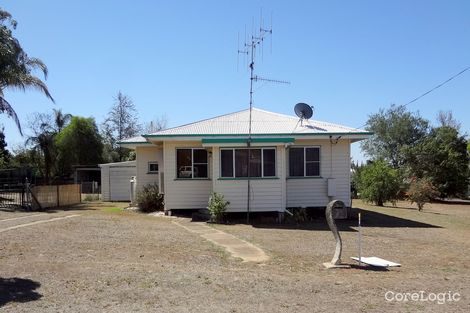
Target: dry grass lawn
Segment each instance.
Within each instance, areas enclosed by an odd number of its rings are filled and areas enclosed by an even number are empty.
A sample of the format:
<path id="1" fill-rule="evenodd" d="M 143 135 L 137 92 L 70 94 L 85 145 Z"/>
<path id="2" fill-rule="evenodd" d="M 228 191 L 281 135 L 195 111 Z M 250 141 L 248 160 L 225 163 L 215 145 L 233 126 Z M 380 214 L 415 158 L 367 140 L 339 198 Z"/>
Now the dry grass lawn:
<path id="1" fill-rule="evenodd" d="M 271 258 L 266 264 L 243 263 L 229 256 L 225 251 L 173 224 L 170 218 L 155 217 L 122 210 L 114 204 L 84 205 L 68 210 L 42 214 L 0 211 L 0 311 L 5 312 L 326 312 L 470 312 L 470 206 L 433 204 L 424 207 L 424 212 L 418 212 L 407 203 L 399 203 L 397 207 L 376 208 L 356 201 L 353 205 L 363 211 L 363 255 L 376 256 L 401 263 L 403 267 L 382 271 L 358 268 L 330 270 L 323 269 L 322 263 L 331 260 L 334 248 L 333 236 L 322 219 L 303 225 L 219 225 L 213 226 L 260 246 Z M 461 296 L 461 301 L 444 303 L 411 301 L 405 302 L 387 302 L 384 297 L 388 290 L 396 292 L 416 292 L 422 290 L 427 293 L 458 292 Z M 356 220 L 340 222 L 344 245 L 343 260 L 352 264 L 348 257 L 357 255 Z M 81 216 L 2 231 L 8 227 L 79 213 Z"/>

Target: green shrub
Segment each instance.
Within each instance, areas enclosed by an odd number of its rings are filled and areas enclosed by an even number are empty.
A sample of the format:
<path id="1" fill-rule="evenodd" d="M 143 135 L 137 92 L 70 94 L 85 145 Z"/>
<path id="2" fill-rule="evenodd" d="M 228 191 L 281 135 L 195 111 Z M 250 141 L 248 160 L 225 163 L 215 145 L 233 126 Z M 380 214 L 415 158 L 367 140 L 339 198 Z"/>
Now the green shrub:
<path id="1" fill-rule="evenodd" d="M 159 194 L 159 189 L 157 184 L 149 184 L 144 186 L 137 194 L 137 203 L 140 210 L 147 213 L 157 211 L 164 211 L 164 196 L 161 194 Z"/>
<path id="2" fill-rule="evenodd" d="M 309 217 L 306 208 L 299 208 L 299 209 L 294 211 L 294 220 L 298 223 L 303 223 L 308 222 L 310 218 Z"/>
<path id="3" fill-rule="evenodd" d="M 215 192 L 214 191 L 209 199 L 207 210 L 208 209 L 211 215 L 211 220 L 212 222 L 221 223 L 223 220 L 227 207 L 231 203 L 225 200 L 223 195 Z"/>
<path id="4" fill-rule="evenodd" d="M 284 222 L 287 223 L 293 223 L 300 224 L 305 223 L 311 220 L 309 216 L 308 217 L 307 208 L 296 207 L 294 208 L 289 208 L 289 212 L 291 212 L 291 214 L 285 214 L 284 217 Z"/>
<path id="5" fill-rule="evenodd" d="M 439 195 L 437 188 L 433 186 L 431 179 L 427 178 L 420 179 L 412 178 L 407 193 L 408 198 L 412 203 L 416 203 L 420 212 L 423 208 L 425 203 L 430 201 Z"/>
<path id="6" fill-rule="evenodd" d="M 99 196 L 97 195 L 87 194 L 84 199 L 83 201 L 88 202 L 95 201 L 99 200 Z"/>
<path id="7" fill-rule="evenodd" d="M 382 160 L 378 160 L 365 166 L 360 172 L 358 184 L 360 198 L 368 202 L 372 202 L 379 206 L 383 206 L 384 202 L 389 201 L 393 203 L 398 199 L 400 191 L 401 179 L 398 170 L 394 169 Z"/>

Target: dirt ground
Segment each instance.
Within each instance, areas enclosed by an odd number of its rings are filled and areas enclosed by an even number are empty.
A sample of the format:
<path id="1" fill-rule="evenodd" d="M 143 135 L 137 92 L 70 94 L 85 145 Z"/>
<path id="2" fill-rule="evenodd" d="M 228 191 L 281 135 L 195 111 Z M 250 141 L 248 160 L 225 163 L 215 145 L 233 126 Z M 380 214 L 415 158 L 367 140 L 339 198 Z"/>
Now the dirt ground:
<path id="1" fill-rule="evenodd" d="M 264 264 L 243 263 L 199 236 L 173 224 L 171 218 L 149 216 L 119 209 L 116 203 L 88 205 L 46 213 L 32 213 L 0 211 L 0 312 L 362 312 L 470 312 L 470 205 L 449 205 L 435 204 L 426 206 L 423 212 L 418 212 L 407 203 L 399 203 L 397 207 L 378 208 L 355 201 L 354 206 L 361 209 L 363 216 L 363 256 L 376 256 L 400 263 L 403 267 L 382 271 L 369 268 L 324 269 L 322 263 L 331 260 L 334 250 L 333 236 L 322 219 L 300 225 L 222 225 L 212 226 L 254 244 L 263 249 L 271 258 Z M 357 255 L 356 219 L 339 223 L 344 244 L 343 261 L 355 265 L 348 257 Z M 435 301 L 398 301 L 400 293 L 421 292 L 430 299 L 433 294 L 451 293 L 460 295 L 460 300 L 439 304 Z M 388 302 L 385 298 L 387 292 L 394 299 Z M 54 218 L 51 222 L 40 222 Z"/>

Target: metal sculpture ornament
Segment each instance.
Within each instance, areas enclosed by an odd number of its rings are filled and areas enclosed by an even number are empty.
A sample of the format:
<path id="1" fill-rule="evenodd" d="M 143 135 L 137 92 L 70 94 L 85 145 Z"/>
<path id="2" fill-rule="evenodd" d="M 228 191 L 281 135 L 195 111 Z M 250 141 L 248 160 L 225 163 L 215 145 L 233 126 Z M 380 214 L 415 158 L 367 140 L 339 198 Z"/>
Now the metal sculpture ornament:
<path id="1" fill-rule="evenodd" d="M 327 268 L 346 268 L 350 265 L 342 264 L 341 260 L 342 248 L 342 241 L 337 227 L 335 221 L 333 217 L 333 210 L 340 209 L 344 209 L 344 203 L 339 200 L 334 200 L 329 202 L 326 208 L 325 214 L 328 225 L 333 234 L 336 241 L 336 246 L 334 255 L 331 262 L 327 262 L 322 264 Z"/>

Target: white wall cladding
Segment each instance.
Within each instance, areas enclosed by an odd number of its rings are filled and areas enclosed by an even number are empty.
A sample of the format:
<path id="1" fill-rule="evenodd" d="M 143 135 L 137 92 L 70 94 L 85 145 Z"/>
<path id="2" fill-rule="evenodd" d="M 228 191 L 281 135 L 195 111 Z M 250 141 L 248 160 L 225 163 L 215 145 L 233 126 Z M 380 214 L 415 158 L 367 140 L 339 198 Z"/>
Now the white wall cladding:
<path id="1" fill-rule="evenodd" d="M 336 144 L 330 144 L 329 140 L 296 140 L 296 144 L 290 147 L 301 146 L 321 146 L 321 161 L 320 178 L 297 178 L 287 179 L 287 207 L 299 207 L 326 206 L 329 200 L 327 194 L 327 178 L 335 178 L 336 186 L 336 195 L 334 198 L 342 201 L 348 206 L 350 206 L 350 145 L 349 141 L 341 140 Z"/>
<path id="2" fill-rule="evenodd" d="M 176 148 L 202 148 L 201 142 L 175 142 L 164 142 L 163 151 L 163 159 L 165 178 L 164 177 L 165 191 L 165 210 L 182 209 L 198 209 L 207 207 L 208 200 L 212 191 L 212 159 L 210 153 L 208 156 L 208 172 L 209 179 L 176 179 Z M 208 152 L 212 149 L 208 148 Z"/>
<path id="3" fill-rule="evenodd" d="M 109 178 L 109 166 L 100 166 L 101 168 L 101 196 L 103 201 L 110 201 Z"/>
<path id="4" fill-rule="evenodd" d="M 101 167 L 101 185 L 102 199 L 105 201 L 130 201 L 130 179 L 132 176 L 136 176 L 136 161 L 128 161 L 126 162 L 122 162 L 102 164 L 98 165 Z"/>
<path id="5" fill-rule="evenodd" d="M 285 163 L 286 165 L 284 145 L 276 146 L 276 175 L 278 179 L 251 179 L 251 211 L 284 211 L 285 205 L 286 190 L 285 185 Z M 229 212 L 242 212 L 246 211 L 247 205 L 247 180 L 225 179 L 220 180 L 220 150 L 218 147 L 213 149 L 214 174 L 213 187 L 214 191 L 218 192 L 224 195 L 225 199 L 230 202 L 228 209 Z"/>
<path id="6" fill-rule="evenodd" d="M 319 178 L 288 178 L 288 152 L 283 144 L 276 146 L 276 173 L 277 179 L 253 179 L 251 183 L 252 187 L 251 211 L 283 211 L 287 207 L 325 207 L 329 200 L 327 193 L 327 178 L 334 178 L 336 186 L 336 199 L 342 200 L 346 205 L 350 206 L 350 143 L 346 140 L 341 140 L 336 144 L 330 144 L 330 140 L 297 140 L 293 146 L 321 146 L 321 165 Z M 208 161 L 209 179 L 176 179 L 176 148 L 203 148 L 200 141 L 172 141 L 163 143 L 163 149 L 158 147 L 137 147 L 137 164 L 138 188 L 148 183 L 158 182 L 158 174 L 148 174 L 148 162 L 156 160 L 159 164 L 159 171 L 164 171 L 165 205 L 165 210 L 184 209 L 197 209 L 206 207 L 212 190 L 223 194 L 230 203 L 229 212 L 246 212 L 247 200 L 247 180 L 230 180 L 220 179 L 220 147 L 206 148 L 209 152 Z"/>
<path id="7" fill-rule="evenodd" d="M 154 173 L 148 173 L 148 162 L 158 162 L 159 167 L 159 171 L 163 171 L 163 151 L 161 147 L 153 146 L 148 147 L 137 147 L 136 150 L 137 177 L 137 190 L 139 190 L 145 185 L 149 184 L 158 183 L 158 174 Z"/>
<path id="8" fill-rule="evenodd" d="M 130 201 L 131 197 L 131 191 L 130 178 L 136 175 L 136 166 L 122 167 L 123 166 L 115 167 L 111 166 L 109 169 L 109 180 L 110 178 L 109 191 L 110 196 L 109 200 L 114 201 Z"/>

